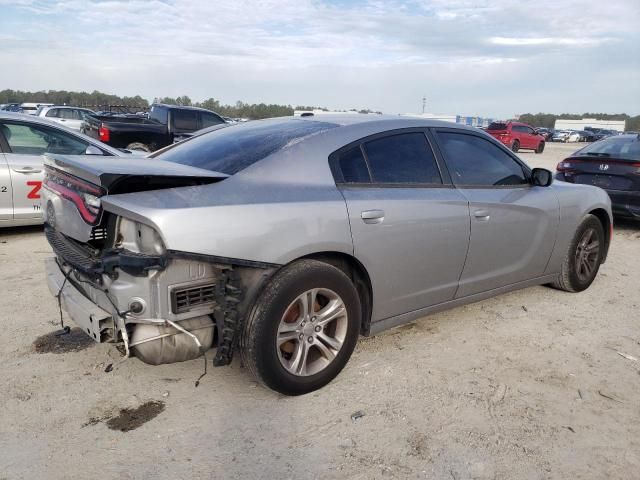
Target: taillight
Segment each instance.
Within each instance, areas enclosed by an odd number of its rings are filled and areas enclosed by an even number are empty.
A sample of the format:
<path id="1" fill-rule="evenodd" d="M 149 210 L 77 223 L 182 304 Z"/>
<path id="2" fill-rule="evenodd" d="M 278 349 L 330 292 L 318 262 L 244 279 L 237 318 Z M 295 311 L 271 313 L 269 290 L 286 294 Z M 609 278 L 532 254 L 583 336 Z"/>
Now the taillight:
<path id="1" fill-rule="evenodd" d="M 97 225 L 101 211 L 101 202 L 100 197 L 106 193 L 102 188 L 47 166 L 45 175 L 44 186 L 70 201 L 74 204 L 84 221 L 91 225 Z"/>
<path id="2" fill-rule="evenodd" d="M 110 131 L 102 123 L 98 131 L 99 139 L 101 141 L 107 143 L 110 139 Z"/>

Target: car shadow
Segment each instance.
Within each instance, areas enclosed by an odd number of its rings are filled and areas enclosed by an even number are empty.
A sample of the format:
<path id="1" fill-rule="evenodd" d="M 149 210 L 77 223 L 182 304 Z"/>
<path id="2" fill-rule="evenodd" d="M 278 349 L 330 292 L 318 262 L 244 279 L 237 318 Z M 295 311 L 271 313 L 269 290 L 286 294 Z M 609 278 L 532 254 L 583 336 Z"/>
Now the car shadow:
<path id="1" fill-rule="evenodd" d="M 634 219 L 626 217 L 614 217 L 614 232 L 617 231 L 636 232 L 640 231 L 640 219 Z"/>
<path id="2" fill-rule="evenodd" d="M 31 226 L 20 226 L 14 227 L 0 228 L 0 238 L 5 239 L 17 236 L 35 233 L 43 233 L 43 225 L 33 225 Z"/>

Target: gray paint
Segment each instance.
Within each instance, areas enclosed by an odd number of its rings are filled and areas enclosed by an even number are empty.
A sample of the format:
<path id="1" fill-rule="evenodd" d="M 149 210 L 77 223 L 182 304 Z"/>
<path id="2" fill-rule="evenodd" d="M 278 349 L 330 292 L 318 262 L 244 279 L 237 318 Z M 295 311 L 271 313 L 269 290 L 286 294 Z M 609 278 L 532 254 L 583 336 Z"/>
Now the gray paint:
<path id="1" fill-rule="evenodd" d="M 473 301 L 516 288 L 550 281 L 557 275 L 575 229 L 584 215 L 593 209 L 603 208 L 611 218 L 610 202 L 605 192 L 593 187 L 555 183 L 550 187 L 459 189 L 453 187 L 383 188 L 359 187 L 339 189 L 334 183 L 327 157 L 341 146 L 370 135 L 395 129 L 418 127 L 442 127 L 464 130 L 486 138 L 503 148 L 486 134 L 475 129 L 436 121 L 362 116 L 355 119 L 340 117 L 334 121 L 343 125 L 295 143 L 219 183 L 102 197 L 105 210 L 139 221 L 158 229 L 168 249 L 278 264 L 285 264 L 305 255 L 322 252 L 337 252 L 352 255 L 365 267 L 372 281 L 374 332 L 437 310 Z M 383 210 L 385 218 L 380 222 L 363 222 L 362 211 Z M 144 170 L 153 173 L 156 160 L 148 161 Z M 476 218 L 475 210 L 487 210 L 488 218 Z M 74 160 L 80 169 L 87 160 Z M 158 170 L 171 168 L 158 163 Z M 334 120 L 323 116 L 322 122 Z"/>

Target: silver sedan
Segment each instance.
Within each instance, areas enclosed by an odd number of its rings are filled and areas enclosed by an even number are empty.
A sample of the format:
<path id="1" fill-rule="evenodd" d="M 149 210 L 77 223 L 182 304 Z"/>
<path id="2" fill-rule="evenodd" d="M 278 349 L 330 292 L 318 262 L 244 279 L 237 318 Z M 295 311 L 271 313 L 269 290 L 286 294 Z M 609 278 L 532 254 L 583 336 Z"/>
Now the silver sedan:
<path id="1" fill-rule="evenodd" d="M 68 129 L 56 123 L 34 116 L 0 111 L 0 227 L 40 224 L 43 222 L 40 202 L 42 181 L 44 177 L 44 154 L 48 153 L 93 155 L 104 156 L 119 156 L 125 154 L 121 151 L 117 150 L 79 133 Z"/>
<path id="2" fill-rule="evenodd" d="M 56 255 L 46 263 L 50 288 L 76 323 L 98 342 L 121 342 L 127 352 L 152 365 L 192 359 L 215 347 L 214 365 L 227 365 L 238 350 L 245 364 L 263 384 L 287 395 L 305 394 L 330 382 L 346 364 L 358 339 L 433 313 L 532 285 L 547 284 L 573 293 L 589 288 L 607 255 L 612 231 L 611 205 L 607 193 L 596 187 L 553 182 L 550 171 L 529 168 L 522 160 L 481 130 L 435 121 L 364 115 L 315 118 L 281 118 L 234 125 L 191 138 L 153 155 L 154 160 L 85 160 L 57 155 L 47 157 L 44 199 L 47 237 Z"/>

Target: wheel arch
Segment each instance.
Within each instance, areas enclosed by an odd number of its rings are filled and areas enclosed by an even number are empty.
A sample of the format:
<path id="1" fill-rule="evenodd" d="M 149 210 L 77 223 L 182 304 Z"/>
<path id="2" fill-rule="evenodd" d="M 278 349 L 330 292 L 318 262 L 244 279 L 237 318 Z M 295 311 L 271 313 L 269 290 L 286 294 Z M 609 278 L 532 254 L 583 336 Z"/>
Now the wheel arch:
<path id="1" fill-rule="evenodd" d="M 317 260 L 334 266 L 342 271 L 352 280 L 360 298 L 362 317 L 360 331 L 361 335 L 366 336 L 370 335 L 370 328 L 372 308 L 372 301 L 373 295 L 370 277 L 365 267 L 358 259 L 351 255 L 342 252 L 330 251 L 309 254 L 294 260 L 309 259 Z"/>
<path id="2" fill-rule="evenodd" d="M 612 230 L 613 225 L 610 217 L 606 210 L 601 208 L 597 208 L 590 211 L 589 214 L 593 215 L 599 220 L 602 225 L 605 236 L 605 248 L 603 254 L 603 263 L 605 262 L 608 254 L 610 244 L 613 231 Z"/>

